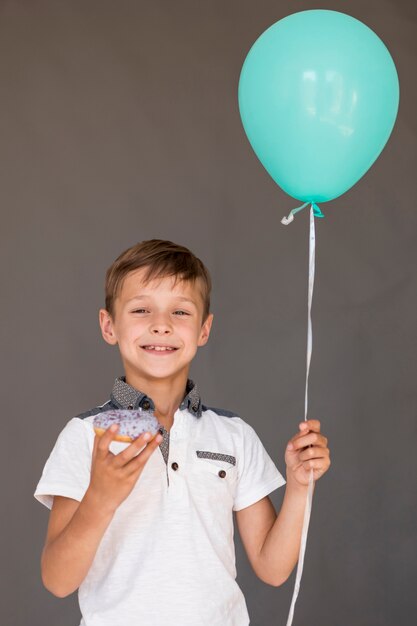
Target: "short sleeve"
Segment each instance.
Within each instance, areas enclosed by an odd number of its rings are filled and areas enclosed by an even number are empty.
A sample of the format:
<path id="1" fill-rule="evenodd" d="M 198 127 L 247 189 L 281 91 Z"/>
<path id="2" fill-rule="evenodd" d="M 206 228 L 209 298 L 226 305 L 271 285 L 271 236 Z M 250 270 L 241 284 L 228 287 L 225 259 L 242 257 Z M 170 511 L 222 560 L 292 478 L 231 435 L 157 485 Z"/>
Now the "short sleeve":
<path id="1" fill-rule="evenodd" d="M 61 431 L 45 465 L 42 474 L 35 491 L 34 497 L 48 508 L 52 508 L 54 494 L 81 501 L 90 483 L 91 463 L 94 434 L 88 430 L 89 424 L 78 418 L 72 418 Z"/>
<path id="2" fill-rule="evenodd" d="M 279 487 L 285 484 L 285 480 L 266 451 L 261 441 L 253 428 L 248 424 L 242 420 L 243 427 L 243 443 L 242 447 L 243 451 L 238 464 L 238 478 L 235 495 L 233 510 L 237 511 L 247 507 L 255 503 Z"/>

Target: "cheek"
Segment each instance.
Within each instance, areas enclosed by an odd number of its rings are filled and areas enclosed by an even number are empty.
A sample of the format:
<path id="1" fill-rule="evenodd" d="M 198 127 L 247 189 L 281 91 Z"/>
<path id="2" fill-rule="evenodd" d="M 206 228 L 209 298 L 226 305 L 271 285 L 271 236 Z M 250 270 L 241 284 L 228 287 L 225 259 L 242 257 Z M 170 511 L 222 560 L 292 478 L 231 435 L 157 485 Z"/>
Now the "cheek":
<path id="1" fill-rule="evenodd" d="M 197 342 L 199 337 L 199 333 L 195 328 L 190 326 L 188 327 L 182 326 L 181 329 L 178 329 L 178 334 L 183 340 L 185 342 L 190 346 L 194 346 Z"/>
<path id="2" fill-rule="evenodd" d="M 123 326 L 123 330 L 120 330 L 118 335 L 119 339 L 119 342 L 127 342 L 131 343 L 135 341 L 139 338 L 141 334 L 141 330 L 138 324 L 126 324 Z"/>

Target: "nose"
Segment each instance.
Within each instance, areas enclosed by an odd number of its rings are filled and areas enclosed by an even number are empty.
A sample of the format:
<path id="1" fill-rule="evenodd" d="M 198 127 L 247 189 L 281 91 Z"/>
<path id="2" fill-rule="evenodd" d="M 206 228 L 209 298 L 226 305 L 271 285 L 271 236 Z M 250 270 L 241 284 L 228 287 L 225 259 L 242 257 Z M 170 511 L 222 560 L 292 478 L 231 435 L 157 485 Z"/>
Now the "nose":
<path id="1" fill-rule="evenodd" d="M 169 334 L 172 332 L 171 326 L 168 320 L 164 316 L 160 316 L 152 321 L 150 330 L 152 334 L 158 335 L 162 335 Z"/>

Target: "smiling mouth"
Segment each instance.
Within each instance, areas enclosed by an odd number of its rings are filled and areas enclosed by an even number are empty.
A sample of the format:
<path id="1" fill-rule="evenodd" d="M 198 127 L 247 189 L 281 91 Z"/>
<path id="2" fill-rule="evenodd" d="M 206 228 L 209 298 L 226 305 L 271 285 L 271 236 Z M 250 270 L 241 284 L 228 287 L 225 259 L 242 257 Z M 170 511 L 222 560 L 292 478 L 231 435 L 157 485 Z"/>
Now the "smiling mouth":
<path id="1" fill-rule="evenodd" d="M 175 352 L 178 348 L 171 346 L 162 346 L 148 345 L 144 345 L 146 346 L 141 346 L 144 350 L 148 352 L 169 353 Z"/>

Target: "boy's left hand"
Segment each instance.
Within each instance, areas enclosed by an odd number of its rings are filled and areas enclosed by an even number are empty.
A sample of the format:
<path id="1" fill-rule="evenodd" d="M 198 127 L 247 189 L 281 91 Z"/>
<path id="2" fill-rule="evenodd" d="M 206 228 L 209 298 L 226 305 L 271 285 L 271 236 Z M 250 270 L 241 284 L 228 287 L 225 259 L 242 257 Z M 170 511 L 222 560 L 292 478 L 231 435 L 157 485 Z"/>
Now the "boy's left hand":
<path id="1" fill-rule="evenodd" d="M 314 481 L 318 480 L 329 469 L 330 463 L 330 455 L 327 438 L 320 433 L 320 421 L 316 420 L 308 420 L 303 422 L 299 425 L 300 431 L 290 441 L 287 446 L 285 454 L 285 460 L 287 467 L 287 482 L 297 483 L 303 486 L 308 486 L 311 469 L 314 469 Z"/>

